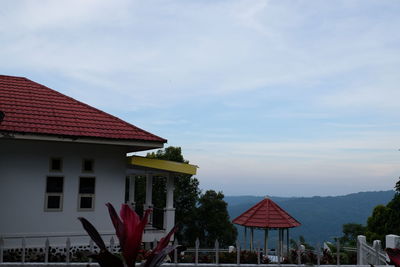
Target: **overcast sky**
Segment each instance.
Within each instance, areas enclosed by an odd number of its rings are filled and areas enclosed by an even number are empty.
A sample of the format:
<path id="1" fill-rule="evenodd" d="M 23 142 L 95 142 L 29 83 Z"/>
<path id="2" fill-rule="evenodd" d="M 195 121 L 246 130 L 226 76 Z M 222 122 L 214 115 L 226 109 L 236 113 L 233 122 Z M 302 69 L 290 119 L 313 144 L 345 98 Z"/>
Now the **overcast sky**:
<path id="1" fill-rule="evenodd" d="M 227 195 L 263 195 L 286 196 L 339 195 L 353 192 L 392 189 L 400 174 L 400 0 L 330 0 L 274 0 L 205 0 L 157 1 L 111 0 L 26 1 L 4 0 L 0 9 L 0 74 L 26 77 L 119 117 L 135 125 L 167 139 L 169 145 L 182 147 L 185 158 L 200 166 L 197 176 L 203 189 L 221 190 Z"/>

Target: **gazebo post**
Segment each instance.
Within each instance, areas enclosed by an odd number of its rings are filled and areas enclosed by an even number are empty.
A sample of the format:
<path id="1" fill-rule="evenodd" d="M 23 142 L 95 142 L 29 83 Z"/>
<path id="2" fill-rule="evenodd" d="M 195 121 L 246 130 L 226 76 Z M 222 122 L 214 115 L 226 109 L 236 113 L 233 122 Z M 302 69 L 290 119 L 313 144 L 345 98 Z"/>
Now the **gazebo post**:
<path id="1" fill-rule="evenodd" d="M 280 229 L 278 227 L 277 232 L 278 230 L 277 238 L 278 236 L 276 247 L 276 253 L 278 261 L 279 265 L 280 263 L 280 257 L 281 253 L 280 248 L 280 241 L 281 237 L 280 233 Z"/>
<path id="2" fill-rule="evenodd" d="M 283 229 L 280 229 L 280 236 L 281 234 L 280 243 L 280 255 L 282 260 L 283 254 L 283 241 L 284 243 L 283 237 L 284 237 L 283 233 Z"/>
<path id="3" fill-rule="evenodd" d="M 268 228 L 265 228 L 264 233 L 264 255 L 267 256 L 268 256 Z"/>
<path id="4" fill-rule="evenodd" d="M 278 249 L 277 247 L 278 251 L 278 261 L 280 264 L 283 256 L 283 241 L 284 237 L 283 230 L 285 229 L 281 228 L 278 228 Z"/>
<path id="5" fill-rule="evenodd" d="M 291 228 L 287 228 L 287 235 L 286 240 L 287 238 L 286 242 L 287 240 L 287 257 L 291 256 L 288 254 L 290 253 L 289 246 L 289 229 Z"/>
<path id="6" fill-rule="evenodd" d="M 247 228 L 248 227 L 244 226 L 244 247 L 243 247 L 245 251 L 247 248 Z"/>
<path id="7" fill-rule="evenodd" d="M 281 231 L 282 239 L 281 237 L 281 242 L 282 258 L 285 254 L 284 247 L 285 240 L 285 238 L 284 231 L 285 233 L 285 228 L 284 227 Z"/>
<path id="8" fill-rule="evenodd" d="M 281 249 L 280 247 L 281 257 L 283 257 L 284 251 L 283 252 L 284 237 L 284 228 L 280 229 L 280 231 L 281 236 L 280 243 Z"/>
<path id="9" fill-rule="evenodd" d="M 254 245 L 253 246 L 254 236 L 254 229 L 252 226 L 250 229 L 251 232 L 250 237 L 250 251 L 253 251 Z"/>

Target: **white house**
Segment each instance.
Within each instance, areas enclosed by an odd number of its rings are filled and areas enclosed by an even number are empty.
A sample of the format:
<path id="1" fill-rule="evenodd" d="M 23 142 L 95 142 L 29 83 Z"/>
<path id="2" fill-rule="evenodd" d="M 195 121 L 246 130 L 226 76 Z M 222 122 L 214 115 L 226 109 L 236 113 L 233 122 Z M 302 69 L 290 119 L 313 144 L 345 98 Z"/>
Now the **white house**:
<path id="1" fill-rule="evenodd" d="M 151 206 L 152 177 L 154 173 L 162 173 L 168 177 L 167 188 L 167 206 L 165 210 L 163 229 L 155 229 L 149 225 L 143 241 L 152 241 L 159 238 L 174 225 L 173 189 L 173 172 L 180 172 L 194 174 L 196 169 L 193 165 L 172 163 L 167 161 L 151 160 L 139 157 L 127 157 L 127 153 L 162 148 L 166 140 L 106 113 L 23 77 L 0 76 L 0 237 L 10 238 L 19 236 L 30 237 L 52 235 L 69 235 L 77 233 L 84 233 L 77 217 L 85 217 L 91 221 L 101 233 L 114 233 L 105 204 L 110 201 L 117 209 L 125 200 L 126 191 L 129 191 L 129 201 L 134 207 L 134 178 L 136 174 L 147 175 L 146 207 Z M 130 177 L 130 187 L 126 187 L 126 176 Z"/>

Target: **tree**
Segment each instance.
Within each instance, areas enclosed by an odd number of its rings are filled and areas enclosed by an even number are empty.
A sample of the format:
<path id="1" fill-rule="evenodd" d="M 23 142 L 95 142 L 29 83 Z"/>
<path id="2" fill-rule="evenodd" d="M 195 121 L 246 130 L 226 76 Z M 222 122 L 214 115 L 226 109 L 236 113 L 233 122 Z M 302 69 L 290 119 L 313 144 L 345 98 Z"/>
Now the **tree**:
<path id="1" fill-rule="evenodd" d="M 198 235 L 199 231 L 196 223 L 197 205 L 199 198 L 200 192 L 199 186 L 199 182 L 197 179 L 187 175 L 180 175 L 175 181 L 174 205 L 176 208 L 176 221 L 179 226 L 179 230 L 177 234 L 177 238 L 182 244 L 189 245 L 193 245 Z"/>
<path id="2" fill-rule="evenodd" d="M 365 235 L 366 231 L 366 227 L 360 224 L 353 223 L 349 223 L 343 225 L 342 231 L 344 235 L 340 238 L 340 242 L 342 245 L 349 246 L 356 246 L 357 242 L 357 236 L 360 235 Z"/>
<path id="3" fill-rule="evenodd" d="M 389 209 L 388 216 L 387 228 L 392 232 L 388 234 L 393 234 L 400 235 L 400 194 L 398 191 L 393 198 L 387 205 L 387 209 Z"/>
<path id="4" fill-rule="evenodd" d="M 222 192 L 216 192 L 212 190 L 208 190 L 199 198 L 199 206 L 197 210 L 197 224 L 200 231 L 199 239 L 201 243 L 209 247 L 213 247 L 215 240 L 218 240 L 221 246 L 234 245 L 237 237 L 237 231 L 236 229 L 230 220 L 227 210 L 227 203 L 223 200 L 224 196 Z"/>
<path id="5" fill-rule="evenodd" d="M 163 150 L 157 150 L 157 152 L 152 152 L 147 154 L 146 157 L 151 158 L 166 160 L 184 163 L 189 163 L 189 161 L 185 160 L 182 154 L 181 148 L 179 147 L 175 147 L 172 146 L 168 147 Z"/>
<path id="6" fill-rule="evenodd" d="M 384 243 L 385 236 L 389 234 L 393 234 L 400 235 L 400 179 L 395 186 L 396 193 L 391 201 L 386 205 L 379 205 L 374 208 L 372 215 L 368 218 L 366 230 L 366 236 L 369 241 L 380 240 Z"/>
<path id="7" fill-rule="evenodd" d="M 379 205 L 374 208 L 372 215 L 368 218 L 367 223 L 367 227 L 366 236 L 368 240 L 368 241 L 372 242 L 374 240 L 380 240 L 384 241 L 385 235 L 389 233 L 388 230 L 389 230 L 387 226 L 388 221 L 387 220 L 389 216 L 390 210 L 386 206 L 382 205 Z"/>
<path id="8" fill-rule="evenodd" d="M 399 176 L 399 181 L 397 181 L 395 186 L 395 190 L 398 194 L 400 191 L 400 178 Z"/>

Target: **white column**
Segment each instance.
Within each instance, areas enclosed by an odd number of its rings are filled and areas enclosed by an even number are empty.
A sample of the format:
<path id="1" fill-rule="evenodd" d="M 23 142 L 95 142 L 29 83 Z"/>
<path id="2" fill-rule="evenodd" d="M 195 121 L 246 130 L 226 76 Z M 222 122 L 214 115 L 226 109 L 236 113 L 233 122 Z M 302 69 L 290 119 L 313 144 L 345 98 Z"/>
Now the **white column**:
<path id="1" fill-rule="evenodd" d="M 366 254 L 364 250 L 364 246 L 366 245 L 366 237 L 362 235 L 358 235 L 357 238 L 357 265 L 363 265 L 368 264 L 365 259 L 366 258 Z"/>
<path id="2" fill-rule="evenodd" d="M 386 235 L 385 240 L 386 244 L 386 248 L 399 248 L 400 242 L 400 237 L 396 235 L 392 234 L 388 235 Z"/>
<path id="3" fill-rule="evenodd" d="M 167 177 L 166 188 L 166 206 L 164 210 L 164 229 L 168 232 L 174 227 L 175 223 L 175 210 L 173 202 L 174 200 L 174 178 L 172 174 L 168 172 L 166 179 Z"/>
<path id="4" fill-rule="evenodd" d="M 169 173 L 168 172 L 167 178 L 166 189 L 167 193 L 166 198 L 166 208 L 174 208 L 173 202 L 174 194 L 174 177 Z"/>
<path id="5" fill-rule="evenodd" d="M 134 175 L 130 175 L 129 178 L 129 198 L 128 203 L 133 210 L 135 210 L 135 177 Z"/>
<path id="6" fill-rule="evenodd" d="M 373 242 L 373 246 L 372 246 L 374 250 L 375 261 L 374 263 L 375 265 L 379 265 L 381 264 L 379 256 L 379 254 L 382 248 L 381 243 L 381 241 L 379 240 L 374 240 Z"/>
<path id="7" fill-rule="evenodd" d="M 145 205 L 145 209 L 150 208 L 153 206 L 152 203 L 152 191 L 153 179 L 153 175 L 150 173 L 146 173 L 146 190 Z"/>
<path id="8" fill-rule="evenodd" d="M 146 173 L 146 194 L 144 207 L 144 211 L 149 208 L 151 208 L 153 207 L 152 200 L 152 193 L 153 177 L 152 173 Z M 150 214 L 148 222 L 148 224 L 152 225 L 152 214 Z"/>

